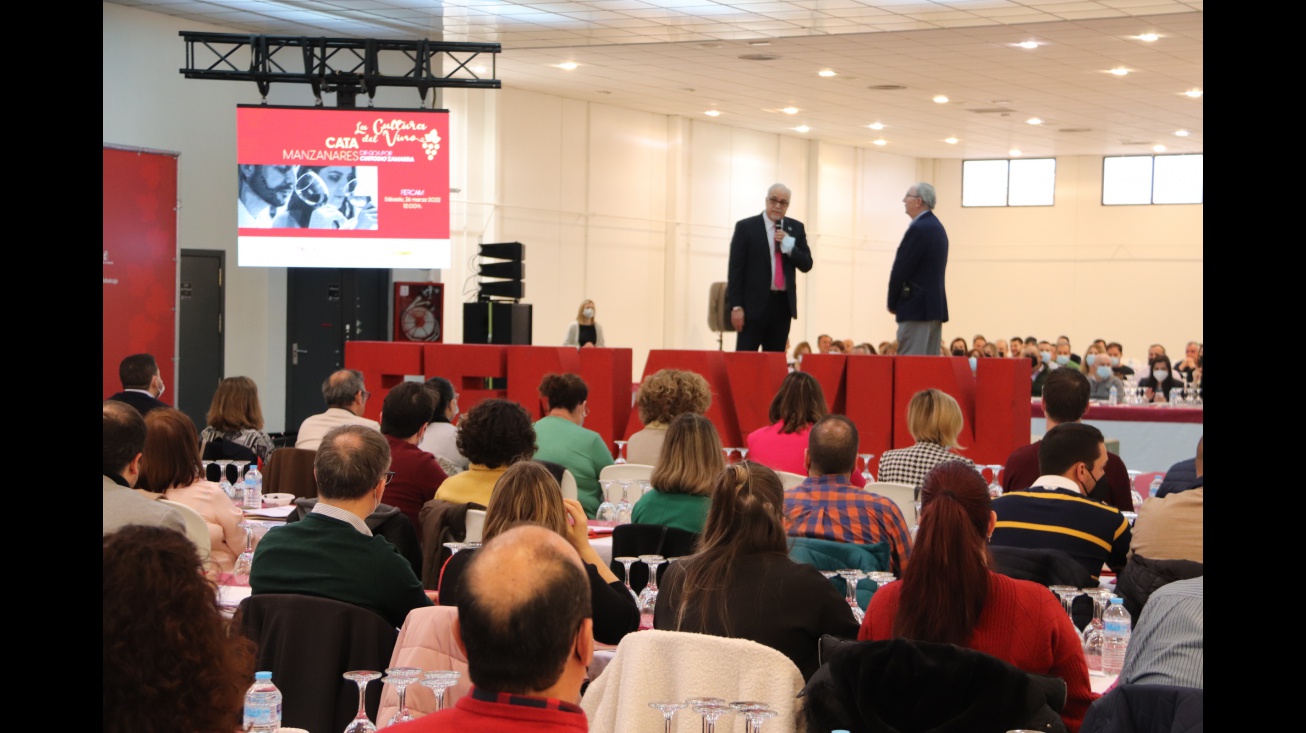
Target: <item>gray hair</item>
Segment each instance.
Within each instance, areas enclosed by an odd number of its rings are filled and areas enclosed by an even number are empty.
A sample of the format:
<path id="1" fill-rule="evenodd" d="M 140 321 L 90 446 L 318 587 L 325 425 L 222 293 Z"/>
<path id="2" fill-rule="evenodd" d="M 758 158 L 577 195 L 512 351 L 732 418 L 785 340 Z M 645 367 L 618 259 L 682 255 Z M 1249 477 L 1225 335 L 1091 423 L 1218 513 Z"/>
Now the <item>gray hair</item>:
<path id="1" fill-rule="evenodd" d="M 781 183 L 774 183 L 768 188 L 767 193 L 769 195 L 778 190 L 783 191 L 788 196 L 792 197 L 792 192 L 788 187 Z"/>
<path id="2" fill-rule="evenodd" d="M 315 456 L 314 470 L 320 498 L 331 500 L 350 500 L 360 498 L 376 487 L 382 476 L 389 469 L 391 457 L 388 443 L 381 433 L 367 426 L 347 424 L 332 429 L 324 436 Z"/>
<path id="3" fill-rule="evenodd" d="M 914 185 L 917 191 L 917 196 L 919 196 L 922 202 L 927 208 L 931 210 L 935 207 L 937 198 L 935 189 L 930 183 L 920 182 Z"/>
<path id="4" fill-rule="evenodd" d="M 352 369 L 344 369 L 332 373 L 322 384 L 322 394 L 328 407 L 347 407 L 352 404 L 355 396 L 365 389 L 363 375 L 360 371 Z"/>

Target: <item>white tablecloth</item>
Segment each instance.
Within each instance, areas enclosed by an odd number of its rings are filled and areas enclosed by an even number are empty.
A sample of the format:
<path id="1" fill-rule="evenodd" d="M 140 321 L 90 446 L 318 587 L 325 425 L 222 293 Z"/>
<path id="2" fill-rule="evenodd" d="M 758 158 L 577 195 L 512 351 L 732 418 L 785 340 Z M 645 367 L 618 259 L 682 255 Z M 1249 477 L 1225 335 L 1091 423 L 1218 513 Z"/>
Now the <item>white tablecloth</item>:
<path id="1" fill-rule="evenodd" d="M 612 536 L 609 534 L 601 537 L 590 539 L 589 542 L 602 560 L 610 567 L 612 559 Z"/>

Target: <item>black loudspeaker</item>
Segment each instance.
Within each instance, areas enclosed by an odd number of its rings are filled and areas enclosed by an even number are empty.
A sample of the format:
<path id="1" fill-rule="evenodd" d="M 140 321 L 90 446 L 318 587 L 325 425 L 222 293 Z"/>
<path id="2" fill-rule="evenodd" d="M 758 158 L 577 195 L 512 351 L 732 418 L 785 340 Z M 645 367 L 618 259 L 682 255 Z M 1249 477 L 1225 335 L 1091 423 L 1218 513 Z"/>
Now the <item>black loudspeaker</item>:
<path id="1" fill-rule="evenodd" d="M 532 305 L 485 301 L 464 303 L 463 324 L 463 343 L 469 344 L 531 345 L 532 341 Z"/>
<path id="2" fill-rule="evenodd" d="M 524 245 L 519 242 L 511 242 L 507 243 L 491 243 L 479 245 L 479 256 L 497 259 L 513 260 L 520 261 L 524 259 Z"/>

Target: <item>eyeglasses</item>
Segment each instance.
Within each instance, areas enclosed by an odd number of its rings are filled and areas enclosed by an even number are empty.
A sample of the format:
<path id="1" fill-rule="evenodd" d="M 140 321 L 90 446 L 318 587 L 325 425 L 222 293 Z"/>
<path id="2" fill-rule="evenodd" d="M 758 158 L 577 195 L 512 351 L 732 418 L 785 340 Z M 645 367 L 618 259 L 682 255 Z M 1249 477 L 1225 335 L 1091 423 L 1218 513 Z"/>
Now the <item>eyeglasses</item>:
<path id="1" fill-rule="evenodd" d="M 781 199 L 774 197 L 768 197 L 767 200 L 768 203 L 781 206 L 789 206 L 789 201 L 785 199 Z"/>
<path id="2" fill-rule="evenodd" d="M 395 477 L 396 472 L 392 471 L 387 471 L 385 474 L 385 484 L 388 485 L 392 482 Z"/>
<path id="3" fill-rule="evenodd" d="M 908 194 L 903 198 L 915 198 L 920 199 L 923 198 L 918 195 Z"/>
<path id="4" fill-rule="evenodd" d="M 366 390 L 362 390 L 363 399 L 366 400 L 370 398 L 371 394 L 370 392 Z"/>

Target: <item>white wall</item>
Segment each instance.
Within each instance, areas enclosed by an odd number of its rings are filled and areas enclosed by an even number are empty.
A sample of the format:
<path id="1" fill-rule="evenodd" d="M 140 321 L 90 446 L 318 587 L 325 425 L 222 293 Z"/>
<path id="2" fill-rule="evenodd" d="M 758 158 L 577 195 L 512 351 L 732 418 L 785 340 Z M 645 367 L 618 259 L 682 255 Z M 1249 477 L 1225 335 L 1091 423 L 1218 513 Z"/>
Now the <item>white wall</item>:
<path id="1" fill-rule="evenodd" d="M 1096 336 L 1124 342 L 1127 356 L 1140 356 L 1154 340 L 1179 353 L 1185 341 L 1202 338 L 1202 206 L 1100 207 L 1101 158 L 1075 157 L 1058 160 L 1056 206 L 1043 208 L 961 209 L 959 160 L 921 160 L 692 119 L 640 112 L 515 89 L 507 79 L 503 90 L 447 90 L 436 105 L 451 110 L 451 187 L 452 266 L 447 272 L 395 270 L 394 280 L 442 279 L 446 284 L 446 340 L 458 341 L 462 330 L 461 308 L 478 242 L 521 241 L 527 245 L 527 301 L 534 305 L 534 343 L 559 344 L 582 299 L 594 298 L 609 345 L 631 347 L 636 378 L 650 348 L 716 349 L 716 336 L 706 325 L 709 284 L 724 279 L 734 221 L 761 212 L 767 186 L 780 180 L 794 191 L 790 214 L 807 224 L 815 268 L 799 280 L 799 318 L 790 333 L 793 343 L 825 334 L 875 343 L 893 338 L 896 326 L 884 307 L 887 274 L 907 220 L 900 199 L 915 180 L 932 181 L 940 192 L 937 211 L 951 238 L 948 284 L 951 315 L 944 336 L 1069 335 L 1079 350 Z M 227 317 L 241 328 L 226 343 L 225 373 L 250 375 L 259 385 L 269 431 L 284 431 L 286 270 L 235 267 L 235 222 L 229 214 L 235 158 L 234 107 L 260 102 L 254 84 L 183 79 L 184 45 L 177 32 L 230 30 L 104 3 L 104 143 L 180 151 L 179 246 L 228 252 Z M 311 104 L 307 86 L 272 85 L 269 104 Z M 379 89 L 377 107 L 416 107 L 415 90 Z"/>

